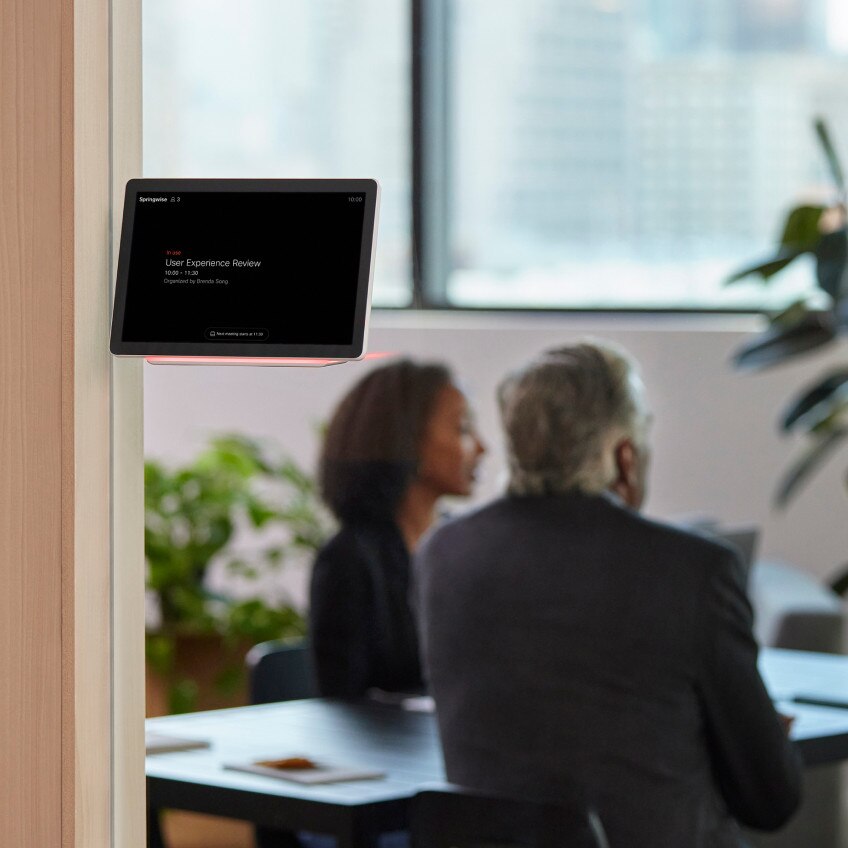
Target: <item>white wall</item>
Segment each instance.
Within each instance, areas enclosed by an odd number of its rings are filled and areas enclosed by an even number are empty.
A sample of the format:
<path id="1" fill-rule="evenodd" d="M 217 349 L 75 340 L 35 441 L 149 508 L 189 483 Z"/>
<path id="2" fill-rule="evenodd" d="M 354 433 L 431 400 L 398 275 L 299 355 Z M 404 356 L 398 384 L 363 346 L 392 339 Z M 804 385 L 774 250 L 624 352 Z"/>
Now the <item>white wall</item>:
<path id="1" fill-rule="evenodd" d="M 840 450 L 784 514 L 772 512 L 769 501 L 777 481 L 799 446 L 777 436 L 776 417 L 796 389 L 817 377 L 829 363 L 848 360 L 845 347 L 761 374 L 735 374 L 729 364 L 730 354 L 761 322 L 753 316 L 603 316 L 377 312 L 373 318 L 369 349 L 444 360 L 452 365 L 470 394 L 489 453 L 484 461 L 476 501 L 497 492 L 504 466 L 493 391 L 501 375 L 541 349 L 589 334 L 614 340 L 628 348 L 640 362 L 656 418 L 651 488 L 645 511 L 659 517 L 703 512 L 730 523 L 753 521 L 764 527 L 761 554 L 787 560 L 823 577 L 848 560 L 848 495 L 844 486 L 848 450 Z M 167 461 L 191 459 L 211 433 L 234 430 L 275 439 L 305 466 L 312 467 L 317 453 L 316 423 L 326 420 L 338 397 L 373 364 L 369 361 L 321 369 L 145 366 L 145 454 Z"/>

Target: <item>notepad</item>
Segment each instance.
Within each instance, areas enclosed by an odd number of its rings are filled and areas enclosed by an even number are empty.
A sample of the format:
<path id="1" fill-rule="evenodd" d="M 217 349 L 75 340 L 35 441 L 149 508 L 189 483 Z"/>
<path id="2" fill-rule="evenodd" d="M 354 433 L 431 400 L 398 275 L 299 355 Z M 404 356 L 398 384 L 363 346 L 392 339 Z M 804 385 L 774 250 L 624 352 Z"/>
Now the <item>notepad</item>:
<path id="1" fill-rule="evenodd" d="M 430 713 L 435 713 L 435 700 L 430 696 L 425 696 L 411 696 L 403 699 L 401 703 L 402 709 L 409 712 Z"/>
<path id="2" fill-rule="evenodd" d="M 210 741 L 204 740 L 170 736 L 148 731 L 145 734 L 145 744 L 146 754 L 167 753 L 207 748 L 210 748 Z"/>
<path id="3" fill-rule="evenodd" d="M 275 758 L 251 762 L 225 764 L 224 768 L 302 784 L 313 785 L 352 781 L 379 779 L 385 777 L 385 773 L 378 770 L 333 764 L 308 759 L 298 755 L 297 757 Z M 294 760 L 304 760 L 312 764 L 306 767 L 282 767 L 278 764 L 288 763 Z"/>

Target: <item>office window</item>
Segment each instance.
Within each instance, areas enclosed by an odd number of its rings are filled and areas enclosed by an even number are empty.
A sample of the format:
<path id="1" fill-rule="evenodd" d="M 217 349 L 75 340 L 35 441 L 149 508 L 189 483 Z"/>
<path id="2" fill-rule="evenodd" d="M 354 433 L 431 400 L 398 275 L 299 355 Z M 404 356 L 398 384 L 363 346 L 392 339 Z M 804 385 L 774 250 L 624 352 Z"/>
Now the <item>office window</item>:
<path id="1" fill-rule="evenodd" d="M 738 308 L 783 305 L 810 287 L 810 265 L 790 269 L 766 291 L 753 283 L 724 288 L 721 281 L 731 271 L 772 251 L 783 211 L 806 194 L 815 194 L 827 177 L 811 130 L 814 115 L 825 116 L 848 159 L 848 63 L 845 56 L 848 19 L 838 0 L 552 0 L 451 0 L 448 5 L 449 69 L 450 251 L 444 301 L 458 306 L 634 308 Z"/>
<path id="2" fill-rule="evenodd" d="M 374 303 L 386 306 L 612 309 L 775 309 L 810 290 L 811 268 L 801 261 L 764 289 L 752 282 L 724 288 L 722 279 L 742 264 L 770 254 L 785 210 L 803 198 L 820 197 L 827 176 L 813 137 L 812 119 L 822 114 L 848 160 L 848 14 L 839 0 L 250 0 L 240 5 L 213 0 L 144 0 L 145 174 L 152 176 L 375 176 L 383 185 Z"/>
<path id="3" fill-rule="evenodd" d="M 407 306 L 411 297 L 408 9 L 400 0 L 246 0 L 240 4 L 218 0 L 143 0 L 144 163 L 145 177 L 375 177 L 381 182 L 382 196 L 374 297 L 375 305 Z"/>

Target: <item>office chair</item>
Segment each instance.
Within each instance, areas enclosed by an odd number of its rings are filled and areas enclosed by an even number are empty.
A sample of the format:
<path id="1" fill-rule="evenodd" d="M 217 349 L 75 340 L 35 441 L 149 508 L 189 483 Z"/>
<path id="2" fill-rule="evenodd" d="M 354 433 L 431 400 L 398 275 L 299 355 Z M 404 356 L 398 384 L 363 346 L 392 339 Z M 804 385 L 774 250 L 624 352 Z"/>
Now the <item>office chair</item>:
<path id="1" fill-rule="evenodd" d="M 250 700 L 251 704 L 259 704 L 315 697 L 317 693 L 313 678 L 308 647 L 305 642 L 289 642 L 277 640 L 257 644 L 248 653 L 245 660 L 249 674 Z"/>
<path id="2" fill-rule="evenodd" d="M 581 804 L 557 805 L 503 798 L 445 784 L 437 789 L 420 791 L 412 801 L 410 825 L 412 848 L 482 848 L 488 846 L 527 848 L 610 848 L 600 820 L 595 812 Z"/>

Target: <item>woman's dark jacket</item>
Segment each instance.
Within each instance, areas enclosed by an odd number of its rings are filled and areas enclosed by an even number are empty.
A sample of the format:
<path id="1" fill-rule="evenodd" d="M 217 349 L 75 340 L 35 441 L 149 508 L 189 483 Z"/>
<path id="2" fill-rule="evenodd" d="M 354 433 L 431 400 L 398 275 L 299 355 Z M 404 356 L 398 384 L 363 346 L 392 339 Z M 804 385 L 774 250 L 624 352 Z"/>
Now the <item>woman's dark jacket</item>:
<path id="1" fill-rule="evenodd" d="M 423 690 L 417 630 L 410 605 L 410 555 L 397 525 L 391 520 L 364 519 L 348 523 L 319 551 L 312 573 L 310 607 L 310 641 L 319 694 L 329 697 L 362 697 L 372 688 L 393 692 L 419 692 Z"/>

